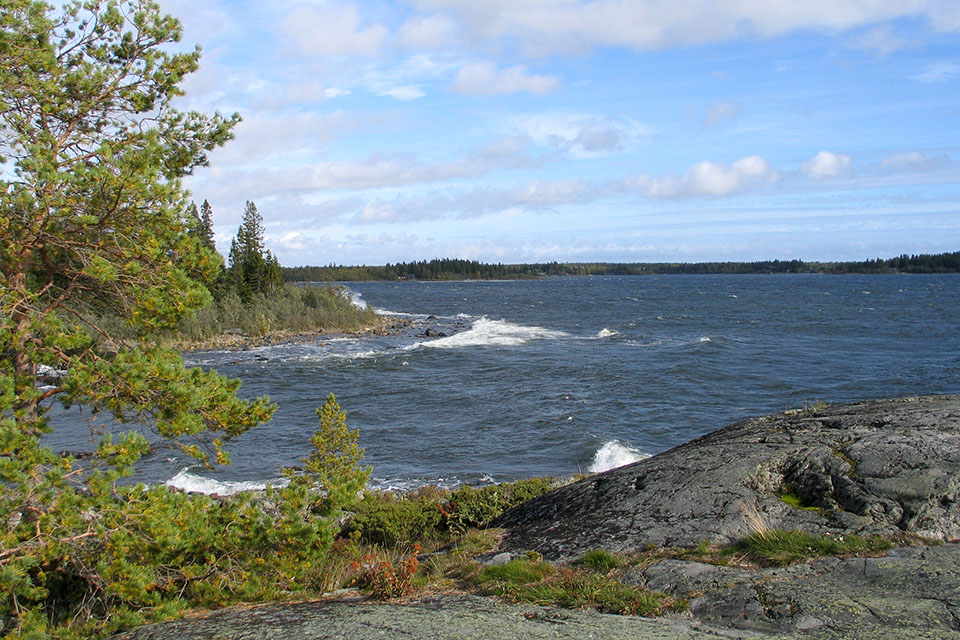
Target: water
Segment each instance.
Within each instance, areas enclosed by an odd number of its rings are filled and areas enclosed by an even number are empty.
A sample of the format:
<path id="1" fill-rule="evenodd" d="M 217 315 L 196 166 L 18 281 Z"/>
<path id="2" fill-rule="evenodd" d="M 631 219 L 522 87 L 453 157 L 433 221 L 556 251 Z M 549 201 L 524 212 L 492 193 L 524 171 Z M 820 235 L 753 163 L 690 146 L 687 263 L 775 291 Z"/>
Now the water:
<path id="1" fill-rule="evenodd" d="M 406 315 L 414 324 L 400 336 L 338 337 L 317 343 L 264 347 L 242 352 L 210 352 L 188 355 L 187 362 L 243 379 L 242 396 L 269 394 L 280 406 L 272 422 L 246 433 L 228 446 L 235 463 L 212 473 L 195 468 L 173 451 L 158 451 L 142 464 L 137 478 L 214 491 L 256 486 L 279 477 L 281 466 L 294 465 L 309 451 L 309 437 L 317 426 L 315 410 L 332 391 L 348 414 L 348 425 L 358 429 L 378 487 L 410 487 L 425 483 L 478 483 L 601 470 L 661 451 L 748 416 L 784 410 L 819 401 L 835 403 L 883 397 L 960 392 L 960 276 L 679 275 L 651 277 L 558 278 L 533 281 L 427 283 L 422 282 L 350 283 L 359 304 L 368 303 L 381 311 Z M 53 438 L 66 447 L 74 429 L 61 429 Z M 422 338 L 427 327 L 448 337 Z"/>

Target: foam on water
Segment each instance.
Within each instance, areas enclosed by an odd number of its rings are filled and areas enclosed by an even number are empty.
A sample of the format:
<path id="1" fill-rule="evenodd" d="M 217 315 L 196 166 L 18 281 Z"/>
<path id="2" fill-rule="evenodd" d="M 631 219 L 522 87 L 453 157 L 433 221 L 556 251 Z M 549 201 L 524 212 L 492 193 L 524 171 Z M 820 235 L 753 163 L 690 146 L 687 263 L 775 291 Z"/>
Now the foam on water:
<path id="1" fill-rule="evenodd" d="M 221 481 L 206 477 L 200 476 L 190 473 L 186 468 L 164 483 L 168 486 L 185 492 L 224 496 L 231 495 L 246 491 L 261 491 L 266 489 L 268 483 L 248 481 Z M 285 486 L 289 482 L 285 479 L 281 479 L 270 484 L 277 487 Z"/>
<path id="2" fill-rule="evenodd" d="M 570 335 L 564 332 L 535 326 L 527 326 L 516 324 L 501 320 L 491 320 L 487 318 L 480 318 L 473 323 L 470 329 L 451 336 L 420 343 L 422 347 L 443 348 L 457 348 L 479 346 L 515 346 L 524 344 L 531 340 L 549 340 L 562 338 Z"/>
<path id="3" fill-rule="evenodd" d="M 606 338 L 615 336 L 620 334 L 618 331 L 607 328 L 603 328 L 602 330 L 598 332 L 597 337 L 600 338 Z"/>
<path id="4" fill-rule="evenodd" d="M 605 443 L 595 454 L 592 462 L 587 471 L 591 473 L 599 473 L 623 466 L 650 457 L 650 454 L 645 453 L 637 449 L 627 446 L 616 440 Z"/>

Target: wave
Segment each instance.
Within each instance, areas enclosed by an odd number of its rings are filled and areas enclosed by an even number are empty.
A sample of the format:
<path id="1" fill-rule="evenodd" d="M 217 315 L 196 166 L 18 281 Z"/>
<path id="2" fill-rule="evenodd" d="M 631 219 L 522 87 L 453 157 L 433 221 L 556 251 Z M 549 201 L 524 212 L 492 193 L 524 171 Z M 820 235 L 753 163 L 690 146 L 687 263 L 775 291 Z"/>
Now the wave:
<path id="1" fill-rule="evenodd" d="M 249 481 L 244 482 L 238 481 L 221 481 L 190 473 L 186 468 L 164 483 L 168 486 L 189 493 L 198 493 L 210 495 L 228 496 L 247 491 L 264 491 L 269 483 Z M 288 484 L 287 479 L 280 479 L 269 484 L 276 487 L 282 487 Z"/>
<path id="2" fill-rule="evenodd" d="M 588 470 L 589 473 L 599 473 L 630 464 L 649 457 L 651 455 L 637 449 L 627 446 L 616 440 L 605 443 L 595 454 L 592 462 Z"/>
<path id="3" fill-rule="evenodd" d="M 421 347 L 442 348 L 457 348 L 479 346 L 516 346 L 524 344 L 531 340 L 550 340 L 568 337 L 568 333 L 541 327 L 520 325 L 501 320 L 491 320 L 487 318 L 480 318 L 474 322 L 468 330 L 446 337 L 420 343 Z"/>
<path id="4" fill-rule="evenodd" d="M 618 331 L 611 329 L 607 328 L 603 328 L 599 333 L 598 331 L 597 338 L 606 338 L 615 336 L 620 335 Z"/>
<path id="5" fill-rule="evenodd" d="M 362 310 L 370 309 L 370 306 L 362 297 L 360 293 L 354 291 L 343 285 L 339 285 L 335 288 L 339 294 L 346 299 L 349 300 L 352 305 Z"/>

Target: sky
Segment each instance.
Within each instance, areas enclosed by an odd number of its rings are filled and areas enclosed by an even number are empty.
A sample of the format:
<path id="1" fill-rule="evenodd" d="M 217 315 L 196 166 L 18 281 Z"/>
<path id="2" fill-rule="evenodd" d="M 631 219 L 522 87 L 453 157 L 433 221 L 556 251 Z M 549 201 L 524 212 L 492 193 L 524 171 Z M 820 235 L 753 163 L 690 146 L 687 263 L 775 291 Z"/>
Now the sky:
<path id="1" fill-rule="evenodd" d="M 379 264 L 445 257 L 497 262 L 679 262 L 776 259 L 847 260 L 960 250 L 960 3 L 955 0 L 278 0 L 161 0 L 161 6 L 184 23 L 184 43 L 203 46 L 201 69 L 186 79 L 178 108 L 242 114 L 234 140 L 210 154 L 210 166 L 198 169 L 186 182 L 197 204 L 207 199 L 213 208 L 218 247 L 226 253 L 248 200 L 255 203 L 264 220 L 266 245 L 284 265 Z"/>

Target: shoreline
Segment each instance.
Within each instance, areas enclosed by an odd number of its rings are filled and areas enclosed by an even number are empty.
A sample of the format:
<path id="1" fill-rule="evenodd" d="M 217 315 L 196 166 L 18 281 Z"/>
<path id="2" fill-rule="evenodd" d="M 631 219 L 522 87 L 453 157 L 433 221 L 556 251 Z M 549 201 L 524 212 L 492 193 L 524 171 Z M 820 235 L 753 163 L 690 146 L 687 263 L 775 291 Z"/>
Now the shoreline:
<path id="1" fill-rule="evenodd" d="M 216 336 L 202 340 L 192 341 L 187 340 L 171 341 L 169 345 L 184 354 L 208 351 L 243 351 L 259 347 L 303 343 L 348 336 L 353 337 L 365 337 L 375 335 L 398 335 L 400 331 L 412 325 L 411 320 L 394 316 L 380 316 L 377 323 L 351 330 L 321 329 L 306 331 L 296 331 L 284 330 L 272 331 L 259 336 L 248 335 L 229 329 Z"/>

